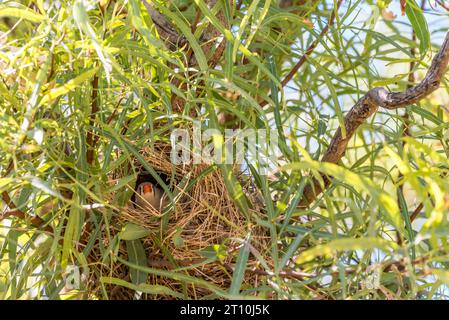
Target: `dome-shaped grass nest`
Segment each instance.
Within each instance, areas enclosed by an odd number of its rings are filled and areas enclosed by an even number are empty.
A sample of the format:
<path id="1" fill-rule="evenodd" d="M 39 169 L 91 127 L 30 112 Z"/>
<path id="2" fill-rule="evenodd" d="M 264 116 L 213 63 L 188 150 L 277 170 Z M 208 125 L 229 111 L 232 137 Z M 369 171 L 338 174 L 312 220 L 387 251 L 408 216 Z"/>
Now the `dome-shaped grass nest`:
<path id="1" fill-rule="evenodd" d="M 126 287 L 117 283 L 101 283 L 100 278 L 111 277 L 134 283 L 139 271 L 119 261 L 122 259 L 130 262 L 136 259 L 129 251 L 138 240 L 137 246 L 145 251 L 145 258 L 139 262 L 152 270 L 163 270 L 169 274 L 143 272 L 145 285 L 149 290 L 139 297 L 146 299 L 166 299 L 181 298 L 185 299 L 212 298 L 219 298 L 213 291 L 195 282 L 174 280 L 173 274 L 181 274 L 201 280 L 214 285 L 224 291 L 229 290 L 233 275 L 233 269 L 244 239 L 249 239 L 249 256 L 246 270 L 257 268 L 260 262 L 258 258 L 263 257 L 266 263 L 271 264 L 267 254 L 270 248 L 268 231 L 255 223 L 256 217 L 262 218 L 263 210 L 250 180 L 242 175 L 240 179 L 253 208 L 245 214 L 238 209 L 229 195 L 219 169 L 204 164 L 196 165 L 173 165 L 170 159 L 170 144 L 156 143 L 153 147 L 140 151 L 147 164 L 143 166 L 141 161 L 134 163 L 140 172 L 137 179 L 136 184 L 143 180 L 153 179 L 146 169 L 152 168 L 173 192 L 174 200 L 162 213 L 156 210 L 146 210 L 138 208 L 131 201 L 119 211 L 111 220 L 111 227 L 106 238 L 111 239 L 121 231 L 131 226 L 141 232 L 147 231 L 146 235 L 136 240 L 119 240 L 116 254 L 120 259 L 106 259 L 99 249 L 94 247 L 89 259 L 94 269 L 94 279 L 90 282 L 98 294 L 107 294 L 109 299 L 132 299 L 136 297 L 136 288 Z M 245 272 L 241 288 L 255 288 L 265 284 L 264 276 L 254 272 Z M 122 172 L 114 173 L 114 179 L 119 180 Z"/>

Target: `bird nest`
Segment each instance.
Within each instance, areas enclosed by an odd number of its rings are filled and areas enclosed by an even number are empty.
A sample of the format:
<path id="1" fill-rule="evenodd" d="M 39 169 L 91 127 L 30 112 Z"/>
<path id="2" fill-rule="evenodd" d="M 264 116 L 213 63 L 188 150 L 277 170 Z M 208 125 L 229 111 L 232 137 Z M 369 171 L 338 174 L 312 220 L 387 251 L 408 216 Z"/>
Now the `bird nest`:
<path id="1" fill-rule="evenodd" d="M 267 252 L 270 248 L 268 231 L 255 223 L 256 217 L 262 218 L 263 210 L 261 205 L 257 203 L 258 196 L 249 178 L 240 179 L 253 208 L 249 212 L 243 213 L 238 209 L 228 193 L 222 176 L 219 170 L 204 164 L 194 165 L 173 165 L 170 159 L 170 144 L 158 143 L 153 148 L 142 149 L 141 154 L 147 163 L 161 178 L 172 191 L 174 199 L 169 208 L 161 212 L 156 210 L 142 209 L 133 206 L 132 201 L 118 212 L 111 221 L 111 232 L 116 234 L 131 224 L 148 231 L 148 235 L 139 239 L 143 245 L 146 257 L 146 266 L 154 270 L 162 270 L 167 273 L 149 273 L 145 283 L 153 288 L 162 286 L 180 294 L 175 296 L 184 298 L 195 299 L 209 297 L 218 297 L 209 289 L 193 281 L 178 281 L 172 275 L 176 273 L 207 281 L 224 291 L 228 290 L 231 284 L 235 263 L 244 239 L 249 237 L 249 245 L 250 253 L 246 270 L 257 269 L 260 263 L 257 257 L 262 257 L 270 264 Z M 98 247 L 93 249 L 90 259 L 96 269 L 94 273 L 97 280 L 92 282 L 98 291 L 107 292 L 110 299 L 133 299 L 137 291 L 117 284 L 100 285 L 99 277 L 113 277 L 132 283 L 132 269 L 127 265 L 113 259 L 106 259 L 106 263 L 97 263 L 105 260 Z M 256 272 L 245 272 L 241 288 L 255 288 L 264 284 L 264 275 Z M 130 261 L 126 241 L 120 241 L 116 255 L 125 260 Z M 144 293 L 140 298 L 149 299 L 172 299 L 174 295 L 161 292 L 160 294 Z M 137 162 L 140 172 L 137 182 L 148 173 L 144 166 Z M 216 259 L 210 258 L 215 255 Z"/>

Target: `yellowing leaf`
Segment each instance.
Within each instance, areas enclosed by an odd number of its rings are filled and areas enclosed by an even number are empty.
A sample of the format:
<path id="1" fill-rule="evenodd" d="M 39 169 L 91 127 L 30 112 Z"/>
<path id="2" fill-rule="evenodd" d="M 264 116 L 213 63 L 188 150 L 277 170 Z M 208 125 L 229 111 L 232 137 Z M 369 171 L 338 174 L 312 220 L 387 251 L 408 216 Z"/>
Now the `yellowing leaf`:
<path id="1" fill-rule="evenodd" d="M 447 285 L 449 285 L 449 271 L 438 269 L 431 269 L 432 274 L 436 275 L 440 281 L 446 284 Z"/>
<path id="2" fill-rule="evenodd" d="M 361 192 L 368 192 L 384 210 L 386 215 L 390 221 L 398 230 L 402 231 L 404 229 L 399 208 L 395 200 L 390 195 L 377 185 L 370 179 L 362 175 L 357 174 L 347 169 L 332 163 L 302 160 L 304 161 L 288 164 L 279 169 L 284 171 L 289 170 L 315 170 L 344 182 L 354 187 Z"/>
<path id="3" fill-rule="evenodd" d="M 401 157 L 389 147 L 385 145 L 384 149 L 386 152 L 394 162 L 402 174 L 405 175 L 409 174 L 410 170 L 410 166 L 404 161 L 403 161 Z"/>
<path id="4" fill-rule="evenodd" d="M 73 79 L 72 79 L 65 84 L 63 85 L 50 90 L 42 99 L 41 101 L 41 105 L 42 105 L 48 102 L 57 98 L 62 95 L 66 94 L 71 91 L 73 90 L 85 81 L 93 76 L 98 71 L 99 67 L 97 67 L 92 69 L 85 72 L 77 77 Z"/>
<path id="5" fill-rule="evenodd" d="M 372 238 L 366 237 L 368 238 L 344 239 L 337 239 L 323 245 L 319 245 L 303 252 L 296 258 L 296 263 L 299 264 L 309 262 L 320 256 L 327 255 L 331 255 L 335 253 L 335 252 L 353 250 L 372 249 L 376 248 L 381 249 L 385 251 L 391 251 L 397 249 L 398 245 L 394 242 L 379 238 Z"/>
<path id="6" fill-rule="evenodd" d="M 27 8 L 23 7 L 24 8 L 20 8 L 2 7 L 4 8 L 0 8 L 0 18 L 5 17 L 10 17 L 19 18 L 27 20 L 31 22 L 40 22 L 46 19 L 45 18 L 45 17 Z"/>
<path id="7" fill-rule="evenodd" d="M 7 185 L 13 181 L 13 179 L 11 178 L 0 178 L 0 188 Z"/>
<path id="8" fill-rule="evenodd" d="M 400 74 L 390 78 L 385 78 L 373 81 L 372 85 L 375 86 L 384 86 L 393 84 L 397 84 L 400 81 L 404 79 L 409 75 L 407 74 Z"/>

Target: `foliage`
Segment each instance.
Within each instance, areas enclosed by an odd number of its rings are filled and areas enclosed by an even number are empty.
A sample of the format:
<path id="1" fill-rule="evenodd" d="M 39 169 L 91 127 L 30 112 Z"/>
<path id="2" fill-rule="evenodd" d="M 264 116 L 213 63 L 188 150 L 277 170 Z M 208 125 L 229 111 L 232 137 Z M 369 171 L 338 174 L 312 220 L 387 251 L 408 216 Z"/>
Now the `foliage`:
<path id="1" fill-rule="evenodd" d="M 422 79 L 447 27 L 447 12 L 442 8 L 425 7 L 426 15 L 415 1 L 408 1 L 402 17 L 398 1 L 344 1 L 339 9 L 336 1 L 219 1 L 211 8 L 205 0 L 152 1 L 154 6 L 174 27 L 186 42 L 174 49 L 168 45 L 144 3 L 136 0 L 4 1 L 0 3 L 0 189 L 3 198 L 0 228 L 0 297 L 4 299 L 44 298 L 110 298 L 106 284 L 116 284 L 147 295 L 180 298 L 189 297 L 167 286 L 145 282 L 154 275 L 210 290 L 212 298 L 257 297 L 279 299 L 446 299 L 448 287 L 449 140 L 447 82 L 435 93 L 416 104 L 393 111 L 380 110 L 358 129 L 348 146 L 345 157 L 337 165 L 319 161 L 346 112 L 373 86 L 384 86 L 399 92 Z M 218 287 L 200 276 L 189 274 L 189 268 L 161 269 L 147 267 L 141 239 L 149 234 L 139 226 L 127 225 L 116 238 L 114 219 L 128 202 L 137 178 L 139 164 L 151 169 L 138 152 L 158 141 L 169 143 L 172 130 L 190 126 L 195 119 L 208 128 L 221 129 L 235 127 L 269 130 L 275 128 L 281 135 L 279 152 L 272 175 L 260 175 L 250 163 L 245 166 L 264 202 L 261 218 L 251 214 L 252 202 L 244 192 L 238 172 L 227 166 L 219 165 L 228 191 L 249 227 L 239 240 L 244 245 L 232 252 L 224 250 L 221 243 L 211 243 L 203 255 L 219 263 L 227 255 L 234 256 L 229 288 Z M 305 185 L 324 174 L 333 177 L 330 186 L 307 208 L 297 207 Z M 259 257 L 251 246 L 253 226 L 264 227 L 272 245 Z M 95 274 L 95 265 L 115 263 L 129 266 L 130 279 L 120 279 L 111 275 Z M 66 280 L 70 266 L 79 266 L 83 280 L 77 290 L 68 290 Z M 247 264 L 250 258 L 258 260 L 259 284 L 254 288 L 245 283 L 245 273 L 254 272 Z M 306 61 L 286 85 L 282 81 L 302 57 Z M 205 49 L 204 36 L 209 27 L 218 32 L 210 39 L 213 49 Z M 93 279 L 102 283 L 102 292 L 90 292 L 88 284 Z M 101 261 L 87 260 L 94 246 L 99 246 Z M 118 254 L 120 244 L 128 247 L 128 259 Z M 182 247 L 182 229 L 178 229 L 175 240 Z M 226 47 L 214 64 L 221 43 Z M 170 200 L 177 197 L 166 185 Z M 221 118 L 225 113 L 230 120 L 224 124 Z M 319 34 L 329 23 L 329 32 Z M 122 177 L 110 176 L 120 170 Z M 335 23 L 328 22 L 333 12 Z M 308 52 L 315 39 L 317 46 Z M 86 225 L 91 227 L 86 239 Z"/>

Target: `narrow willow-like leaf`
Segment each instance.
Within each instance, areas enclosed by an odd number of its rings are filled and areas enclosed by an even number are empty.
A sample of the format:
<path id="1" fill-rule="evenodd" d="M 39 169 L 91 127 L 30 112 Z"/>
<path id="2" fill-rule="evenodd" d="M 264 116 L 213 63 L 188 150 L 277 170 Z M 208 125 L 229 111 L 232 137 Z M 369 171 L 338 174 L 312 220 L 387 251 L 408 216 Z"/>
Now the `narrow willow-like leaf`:
<path id="1" fill-rule="evenodd" d="M 300 254 L 294 261 L 298 264 L 302 264 L 314 260 L 317 256 L 330 255 L 334 253 L 342 251 L 355 250 L 361 250 L 374 249 L 376 248 L 381 249 L 387 252 L 390 252 L 398 249 L 398 245 L 394 242 L 379 238 L 359 238 L 355 239 L 337 239 L 323 245 L 319 245 L 305 251 Z"/>
<path id="2" fill-rule="evenodd" d="M 120 235 L 120 239 L 130 241 L 139 239 L 148 236 L 152 232 L 141 226 L 131 223 L 129 223 L 124 226 L 122 230 L 119 234 Z"/>
<path id="3" fill-rule="evenodd" d="M 236 262 L 230 289 L 229 290 L 230 295 L 238 295 L 240 292 L 241 285 L 244 278 L 248 260 L 249 254 L 249 246 L 250 236 L 244 242 L 240 249 L 238 257 Z"/>
<path id="4" fill-rule="evenodd" d="M 13 18 L 19 18 L 27 20 L 36 23 L 44 21 L 46 18 L 40 14 L 25 7 L 21 5 L 18 7 L 10 7 L 5 5 L 1 5 L 3 6 L 0 6 L 0 18 L 6 17 Z"/>
<path id="5" fill-rule="evenodd" d="M 148 263 L 146 253 L 142 243 L 140 240 L 136 239 L 137 240 L 130 240 L 126 241 L 126 245 L 128 256 L 129 262 L 136 265 L 145 267 Z M 148 273 L 142 270 L 136 269 L 131 267 L 130 270 L 131 280 L 133 284 L 138 285 L 146 282 L 148 275 Z"/>
<path id="6" fill-rule="evenodd" d="M 183 295 L 175 291 L 174 291 L 167 287 L 162 285 L 152 285 L 144 283 L 141 283 L 137 285 L 128 282 L 118 278 L 108 277 L 103 277 L 99 280 L 104 283 L 113 284 L 128 288 L 137 291 L 153 295 L 166 295 L 181 299 L 183 298 Z"/>
<path id="7" fill-rule="evenodd" d="M 420 40 L 419 47 L 421 55 L 425 54 L 428 49 L 429 49 L 430 45 L 430 34 L 427 22 L 422 11 L 414 0 L 407 0 L 407 6 L 406 4 L 405 12 L 415 32 L 418 39 Z"/>

